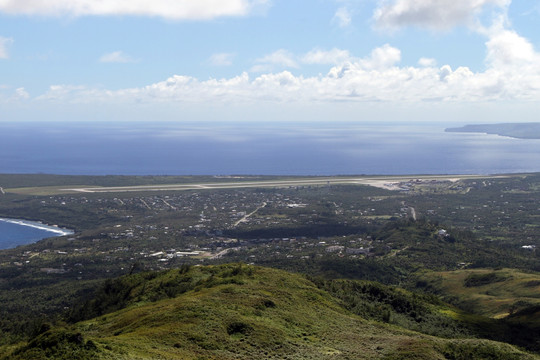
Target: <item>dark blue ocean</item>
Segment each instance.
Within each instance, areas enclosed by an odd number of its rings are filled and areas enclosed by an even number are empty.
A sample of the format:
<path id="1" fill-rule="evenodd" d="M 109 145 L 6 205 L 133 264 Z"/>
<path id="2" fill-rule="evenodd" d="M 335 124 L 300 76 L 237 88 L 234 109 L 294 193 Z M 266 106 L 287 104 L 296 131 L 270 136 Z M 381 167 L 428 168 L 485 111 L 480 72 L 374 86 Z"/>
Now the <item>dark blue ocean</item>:
<path id="1" fill-rule="evenodd" d="M 526 140 L 481 134 L 445 133 L 444 128 L 463 124 L 446 124 L 310 123 L 164 123 L 149 122 L 143 123 L 80 123 L 75 121 L 70 123 L 24 123 L 0 122 L 0 173 L 38 173 L 103 175 L 107 174 L 142 175 L 146 174 L 193 175 L 251 174 L 298 175 L 369 174 L 435 174 L 478 173 L 483 174 L 540 171 L 540 140 Z"/>
<path id="2" fill-rule="evenodd" d="M 59 229 L 41 224 L 41 223 L 11 219 L 4 219 L 0 218 L 0 250 L 14 247 L 35 242 L 45 238 L 70 234 L 71 231 Z"/>

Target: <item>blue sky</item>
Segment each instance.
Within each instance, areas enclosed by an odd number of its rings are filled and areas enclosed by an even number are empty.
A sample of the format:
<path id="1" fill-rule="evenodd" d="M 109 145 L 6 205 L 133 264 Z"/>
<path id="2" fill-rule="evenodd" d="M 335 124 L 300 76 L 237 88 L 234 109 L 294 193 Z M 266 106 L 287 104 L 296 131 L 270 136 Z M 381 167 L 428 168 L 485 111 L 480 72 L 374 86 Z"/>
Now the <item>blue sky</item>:
<path id="1" fill-rule="evenodd" d="M 93 121 L 131 120 L 201 121 L 205 120 L 280 121 L 452 121 L 469 122 L 536 121 L 540 105 L 540 2 L 528 0 L 251 0 L 46 0 L 0 0 L 0 121 L 48 120 Z"/>

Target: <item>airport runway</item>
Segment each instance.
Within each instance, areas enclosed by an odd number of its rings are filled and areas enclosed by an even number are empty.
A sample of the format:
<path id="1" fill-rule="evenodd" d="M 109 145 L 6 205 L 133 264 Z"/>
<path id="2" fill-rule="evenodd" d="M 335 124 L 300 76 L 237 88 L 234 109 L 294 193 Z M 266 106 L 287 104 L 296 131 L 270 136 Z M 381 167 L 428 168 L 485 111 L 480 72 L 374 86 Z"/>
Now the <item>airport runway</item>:
<path id="1" fill-rule="evenodd" d="M 502 177 L 502 175 L 491 176 L 487 175 L 414 175 L 410 176 L 369 176 L 347 177 L 319 177 L 285 180 L 268 180 L 236 182 L 205 183 L 185 184 L 155 185 L 148 185 L 117 187 L 95 187 L 75 188 L 61 189 L 72 192 L 95 193 L 139 192 L 144 191 L 169 191 L 222 189 L 272 187 L 316 186 L 350 184 L 367 185 L 385 188 L 391 188 L 391 184 L 419 180 L 424 181 L 428 180 L 449 181 L 455 181 L 463 179 L 488 178 Z"/>

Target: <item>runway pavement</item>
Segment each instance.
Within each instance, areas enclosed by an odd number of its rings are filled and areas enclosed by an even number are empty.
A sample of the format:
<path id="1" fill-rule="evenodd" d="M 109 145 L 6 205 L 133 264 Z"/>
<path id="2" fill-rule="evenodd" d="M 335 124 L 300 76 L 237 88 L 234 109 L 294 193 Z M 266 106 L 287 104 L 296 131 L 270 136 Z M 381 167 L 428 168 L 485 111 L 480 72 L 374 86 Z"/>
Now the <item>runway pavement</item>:
<path id="1" fill-rule="evenodd" d="M 236 182 L 226 182 L 183 184 L 155 185 L 148 185 L 117 187 L 90 187 L 61 189 L 70 192 L 97 193 L 111 193 L 130 192 L 153 191 L 170 191 L 193 190 L 218 189 L 251 188 L 264 187 L 283 187 L 306 186 L 317 186 L 347 184 L 367 185 L 391 189 L 393 184 L 418 180 L 423 181 L 432 180 L 445 181 L 455 181 L 463 179 L 486 178 L 502 177 L 504 175 L 497 175 L 493 176 L 485 175 L 412 175 L 410 176 L 367 176 L 345 177 L 319 177 L 279 180 L 246 181 Z"/>

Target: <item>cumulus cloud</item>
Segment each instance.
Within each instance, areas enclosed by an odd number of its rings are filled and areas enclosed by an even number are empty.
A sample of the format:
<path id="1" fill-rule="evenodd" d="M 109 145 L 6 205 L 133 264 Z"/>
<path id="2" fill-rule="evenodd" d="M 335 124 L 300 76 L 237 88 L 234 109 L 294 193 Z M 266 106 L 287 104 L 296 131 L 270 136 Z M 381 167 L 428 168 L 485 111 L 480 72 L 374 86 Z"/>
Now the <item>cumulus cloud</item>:
<path id="1" fill-rule="evenodd" d="M 61 85 L 51 87 L 47 93 L 38 98 L 42 100 L 68 102 L 157 103 L 225 103 L 290 102 L 332 102 L 336 101 L 361 102 L 415 103 L 428 102 L 485 102 L 507 100 L 540 101 L 540 65 L 536 51 L 529 57 L 507 58 L 504 51 L 494 51 L 507 43 L 502 33 L 503 40 L 488 40 L 488 46 L 493 49 L 494 58 L 484 72 L 474 72 L 466 67 L 451 68 L 448 64 L 438 67 L 429 59 L 421 67 L 399 66 L 401 51 L 387 44 L 373 50 L 370 55 L 332 67 L 327 74 L 312 77 L 296 76 L 288 71 L 261 74 L 252 78 L 247 72 L 232 78 L 201 80 L 194 77 L 175 75 L 166 80 L 143 87 L 112 91 L 99 89 Z"/>
<path id="2" fill-rule="evenodd" d="M 13 39 L 9 38 L 1 37 L 0 35 L 0 59 L 7 59 L 9 58 L 8 47 L 10 45 L 13 43 Z"/>
<path id="3" fill-rule="evenodd" d="M 485 7 L 490 5 L 495 7 L 506 8 L 512 0 L 404 0 L 393 0 L 389 1 L 383 1 L 379 7 L 375 10 L 374 19 L 378 27 L 392 29 L 407 26 L 415 26 L 438 30 L 442 30 L 449 29 L 457 25 L 468 24 L 473 20 L 475 15 L 481 12 Z"/>
<path id="4" fill-rule="evenodd" d="M 119 15 L 154 16 L 177 20 L 200 20 L 211 19 L 226 16 L 245 16 L 259 8 L 269 5 L 269 0 L 177 0 L 155 0 L 151 1 L 141 0 L 109 0 L 105 1 L 87 0 L 0 0 L 0 13 L 13 14 L 55 16 L 111 16 Z"/>
<path id="5" fill-rule="evenodd" d="M 487 54 L 486 61 L 494 67 L 500 68 L 508 66 L 524 65 L 533 63 L 537 63 L 540 59 L 532 44 L 526 39 L 522 37 L 513 30 L 505 28 L 498 23 L 486 31 L 489 38 L 486 44 L 487 50 Z"/>
<path id="6" fill-rule="evenodd" d="M 229 66 L 233 64 L 233 60 L 235 56 L 235 54 L 231 53 L 217 53 L 212 55 L 209 59 L 209 63 L 214 66 Z"/>
<path id="7" fill-rule="evenodd" d="M 106 63 L 125 63 L 136 62 L 136 60 L 121 51 L 116 51 L 109 53 L 105 54 L 100 57 L 99 62 Z"/>
<path id="8" fill-rule="evenodd" d="M 397 63 L 401 61 L 401 51 L 398 49 L 389 45 L 388 43 L 383 46 L 373 50 L 368 58 L 362 59 L 359 63 L 363 69 L 383 69 L 394 66 Z"/>
<path id="9" fill-rule="evenodd" d="M 332 20 L 332 22 L 337 24 L 338 26 L 343 28 L 347 27 L 351 24 L 352 20 L 352 17 L 350 11 L 345 7 L 341 7 L 339 8 L 338 8 Z"/>

